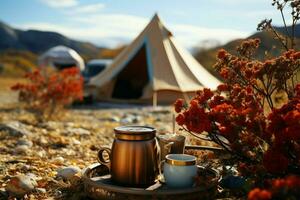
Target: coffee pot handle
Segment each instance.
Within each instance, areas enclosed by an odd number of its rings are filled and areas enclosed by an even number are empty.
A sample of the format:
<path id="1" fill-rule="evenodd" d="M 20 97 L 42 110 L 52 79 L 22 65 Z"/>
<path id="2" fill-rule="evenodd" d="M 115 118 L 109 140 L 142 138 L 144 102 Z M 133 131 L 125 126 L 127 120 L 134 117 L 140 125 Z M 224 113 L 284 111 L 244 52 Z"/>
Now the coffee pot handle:
<path id="1" fill-rule="evenodd" d="M 100 151 L 99 149 L 97 156 L 98 154 L 98 162 L 106 166 L 110 169 L 111 161 L 111 149 L 106 147 L 102 147 L 104 148 L 100 148 Z M 109 155 L 109 159 L 105 159 L 103 153 L 105 152 Z"/>

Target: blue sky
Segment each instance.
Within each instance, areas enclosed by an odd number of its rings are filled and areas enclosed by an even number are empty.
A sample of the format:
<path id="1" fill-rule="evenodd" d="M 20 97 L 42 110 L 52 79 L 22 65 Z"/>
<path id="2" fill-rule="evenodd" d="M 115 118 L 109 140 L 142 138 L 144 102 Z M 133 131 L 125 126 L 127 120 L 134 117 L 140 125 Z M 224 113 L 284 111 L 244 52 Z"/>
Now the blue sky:
<path id="1" fill-rule="evenodd" d="M 100 46 L 105 46 L 114 47 L 124 43 L 130 42 L 144 27 L 156 11 L 167 27 L 172 32 L 182 45 L 190 49 L 202 43 L 206 40 L 215 40 L 224 43 L 236 38 L 245 37 L 255 32 L 257 23 L 266 18 L 273 18 L 274 23 L 281 24 L 279 13 L 271 5 L 272 0 L 0 0 L 0 20 L 20 29 L 34 29 L 55 31 L 75 39 L 92 42 Z"/>

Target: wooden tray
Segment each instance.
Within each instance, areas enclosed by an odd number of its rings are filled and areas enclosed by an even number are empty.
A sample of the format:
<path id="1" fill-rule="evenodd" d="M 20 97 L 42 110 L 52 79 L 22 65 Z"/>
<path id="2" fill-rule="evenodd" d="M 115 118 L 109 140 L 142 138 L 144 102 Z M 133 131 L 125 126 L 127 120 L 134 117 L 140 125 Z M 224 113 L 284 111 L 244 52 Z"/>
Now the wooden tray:
<path id="1" fill-rule="evenodd" d="M 203 200 L 208 199 L 214 199 L 217 192 L 217 188 L 219 179 L 219 175 L 217 171 L 212 169 L 207 170 L 202 167 L 198 166 L 199 169 L 209 176 L 209 179 L 203 181 L 203 185 L 195 187 L 182 189 L 176 189 L 168 188 L 165 184 L 154 190 L 149 190 L 145 188 L 137 188 L 125 187 L 116 185 L 111 181 L 108 168 L 106 166 L 99 164 L 93 164 L 86 169 L 83 176 L 85 191 L 88 196 L 93 199 L 107 199 L 111 200 L 128 199 L 152 199 L 150 200 L 159 199 L 178 199 L 182 200 L 199 199 Z"/>

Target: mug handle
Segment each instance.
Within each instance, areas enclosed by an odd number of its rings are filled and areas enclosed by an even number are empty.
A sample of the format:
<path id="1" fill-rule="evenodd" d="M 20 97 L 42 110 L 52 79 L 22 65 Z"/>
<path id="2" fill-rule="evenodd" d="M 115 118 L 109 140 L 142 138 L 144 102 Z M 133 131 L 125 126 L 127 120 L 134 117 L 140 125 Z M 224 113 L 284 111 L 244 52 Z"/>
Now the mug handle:
<path id="1" fill-rule="evenodd" d="M 104 148 L 100 148 L 97 155 L 98 155 L 98 162 L 106 166 L 110 169 L 111 163 L 111 149 L 107 147 L 102 147 Z M 109 155 L 109 159 L 110 160 L 104 159 L 103 153 L 105 152 Z"/>
<path id="2" fill-rule="evenodd" d="M 171 148 L 174 143 L 175 142 L 170 142 L 164 146 L 164 149 L 168 150 L 169 153 L 171 149 Z"/>

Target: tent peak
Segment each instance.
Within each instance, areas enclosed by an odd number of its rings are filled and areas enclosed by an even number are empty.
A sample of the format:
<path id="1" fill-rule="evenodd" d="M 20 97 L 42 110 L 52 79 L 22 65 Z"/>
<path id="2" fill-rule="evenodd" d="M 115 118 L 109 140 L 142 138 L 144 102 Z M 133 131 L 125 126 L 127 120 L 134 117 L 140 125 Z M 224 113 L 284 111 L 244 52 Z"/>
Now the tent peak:
<path id="1" fill-rule="evenodd" d="M 161 21 L 159 16 L 157 12 L 155 12 L 152 18 L 152 20 L 156 20 Z"/>
<path id="2" fill-rule="evenodd" d="M 158 14 L 156 11 L 152 18 L 150 23 L 148 25 L 149 28 L 150 24 L 156 24 L 160 25 L 158 26 L 160 30 L 160 32 L 161 30 L 163 34 L 168 37 L 173 35 L 165 26 Z"/>

